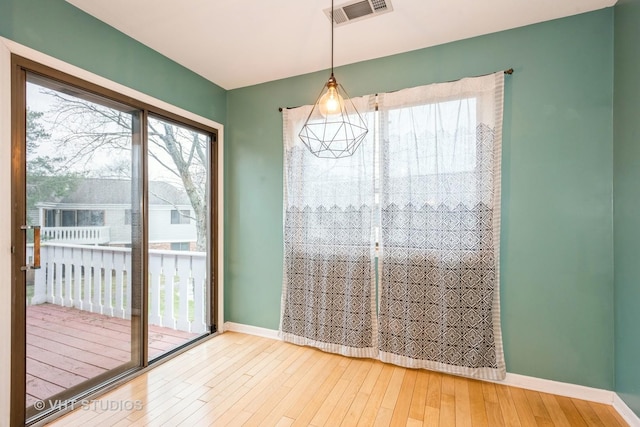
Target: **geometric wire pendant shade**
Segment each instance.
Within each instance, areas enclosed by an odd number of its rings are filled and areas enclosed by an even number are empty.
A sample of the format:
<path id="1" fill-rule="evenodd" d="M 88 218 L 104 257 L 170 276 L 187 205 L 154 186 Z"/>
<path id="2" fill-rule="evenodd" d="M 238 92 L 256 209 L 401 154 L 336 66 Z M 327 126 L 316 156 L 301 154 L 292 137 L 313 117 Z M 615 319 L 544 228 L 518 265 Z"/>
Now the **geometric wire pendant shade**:
<path id="1" fill-rule="evenodd" d="M 337 100 L 337 110 L 332 114 L 323 114 L 322 101 L 322 93 L 318 98 L 299 135 L 302 140 L 311 152 L 318 157 L 329 158 L 339 158 L 353 155 L 367 134 L 368 128 L 352 102 L 341 85 L 335 82 L 333 74 L 327 85 L 335 83 L 335 90 L 342 101 Z"/>
<path id="2" fill-rule="evenodd" d="M 325 158 L 339 158 L 353 155 L 368 132 L 367 126 L 343 87 L 336 80 L 334 76 L 333 55 L 333 30 L 334 26 L 333 13 L 333 0 L 332 0 L 331 39 L 331 75 L 328 81 L 324 86 L 299 134 L 302 141 L 315 156 Z"/>

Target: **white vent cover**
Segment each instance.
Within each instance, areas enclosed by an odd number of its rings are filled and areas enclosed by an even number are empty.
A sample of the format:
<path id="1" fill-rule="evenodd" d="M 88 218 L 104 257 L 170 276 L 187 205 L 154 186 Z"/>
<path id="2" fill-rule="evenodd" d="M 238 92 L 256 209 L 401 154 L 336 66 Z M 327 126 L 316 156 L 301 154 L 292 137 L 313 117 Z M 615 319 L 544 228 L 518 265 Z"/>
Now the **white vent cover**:
<path id="1" fill-rule="evenodd" d="M 334 22 L 335 26 L 345 25 L 355 21 L 373 17 L 393 10 L 390 0 L 355 0 L 334 7 Z M 326 15 L 331 21 L 331 8 L 323 9 Z"/>

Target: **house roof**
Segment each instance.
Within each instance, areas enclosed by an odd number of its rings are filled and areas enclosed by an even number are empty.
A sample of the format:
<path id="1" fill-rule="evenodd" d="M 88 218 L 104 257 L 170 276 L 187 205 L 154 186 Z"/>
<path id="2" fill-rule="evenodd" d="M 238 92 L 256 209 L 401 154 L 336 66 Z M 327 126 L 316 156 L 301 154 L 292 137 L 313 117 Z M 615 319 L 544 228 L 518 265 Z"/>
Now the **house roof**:
<path id="1" fill-rule="evenodd" d="M 131 180 L 90 178 L 82 178 L 78 180 L 75 190 L 63 197 L 57 200 L 47 201 L 60 204 L 93 204 L 97 205 L 112 204 L 130 204 L 132 199 L 131 194 Z M 155 181 L 149 181 L 149 204 L 154 205 L 189 205 L 190 201 L 185 191 L 167 182 Z"/>

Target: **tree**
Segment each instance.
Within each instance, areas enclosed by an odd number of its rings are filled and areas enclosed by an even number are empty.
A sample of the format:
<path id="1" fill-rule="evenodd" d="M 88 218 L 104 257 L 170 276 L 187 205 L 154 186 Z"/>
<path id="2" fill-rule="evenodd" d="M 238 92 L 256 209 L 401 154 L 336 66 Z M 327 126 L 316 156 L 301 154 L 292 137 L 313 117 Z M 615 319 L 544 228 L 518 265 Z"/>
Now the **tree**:
<path id="1" fill-rule="evenodd" d="M 96 156 L 111 155 L 114 159 L 108 164 L 102 159 L 103 164 L 101 174 L 131 179 L 131 162 L 121 162 L 113 154 L 118 153 L 130 156 L 134 115 L 125 109 L 118 106 L 104 106 L 78 97 L 70 96 L 54 91 L 45 91 L 55 102 L 51 110 L 49 121 L 58 134 L 56 137 L 59 148 L 68 154 L 67 162 L 70 167 L 88 170 L 87 164 L 96 162 Z M 206 193 L 207 171 L 207 146 L 208 138 L 200 132 L 159 119 L 149 117 L 147 130 L 148 140 L 149 171 L 161 179 L 186 192 L 194 214 L 190 218 L 195 222 L 197 234 L 196 251 L 206 251 L 207 216 Z M 160 194 L 153 194 L 173 206 L 181 213 L 173 200 L 168 200 Z"/>
<path id="2" fill-rule="evenodd" d="M 207 210 L 206 201 L 207 161 L 207 138 L 200 133 L 183 127 L 176 126 L 168 122 L 150 118 L 148 131 L 149 149 L 149 155 L 170 173 L 179 178 L 190 201 L 194 214 L 192 218 L 196 224 L 197 236 L 196 247 L 197 251 L 206 251 Z M 175 168 L 162 161 L 163 153 L 168 154 Z"/>
<path id="3" fill-rule="evenodd" d="M 41 154 L 41 144 L 49 142 L 50 136 L 42 122 L 44 113 L 32 110 L 28 108 L 26 118 L 27 173 L 27 212 L 32 212 L 37 209 L 36 204 L 42 202 L 59 200 L 76 188 L 78 178 L 76 174 L 69 172 L 65 167 L 66 162 L 65 157 L 45 155 Z"/>

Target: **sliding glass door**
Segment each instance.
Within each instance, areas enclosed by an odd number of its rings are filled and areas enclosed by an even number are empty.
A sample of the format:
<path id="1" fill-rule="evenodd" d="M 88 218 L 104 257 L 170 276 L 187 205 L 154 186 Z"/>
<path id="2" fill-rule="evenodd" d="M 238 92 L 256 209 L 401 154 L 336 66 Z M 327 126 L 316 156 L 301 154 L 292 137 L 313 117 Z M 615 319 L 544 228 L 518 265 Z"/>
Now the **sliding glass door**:
<path id="1" fill-rule="evenodd" d="M 208 305 L 209 293 L 207 287 L 208 256 L 211 232 L 210 225 L 211 213 L 209 209 L 210 191 L 210 157 L 211 137 L 201 131 L 151 115 L 147 121 L 148 148 L 147 153 L 148 175 L 148 212 L 149 320 L 148 325 L 149 347 L 149 358 L 153 359 L 207 331 Z"/>
<path id="2" fill-rule="evenodd" d="M 141 299 L 133 297 L 140 294 L 141 283 L 131 279 L 140 273 L 140 228 L 125 220 L 125 213 L 140 212 L 141 176 L 133 161 L 140 157 L 139 112 L 125 105 L 104 99 L 32 73 L 26 73 L 26 188 L 25 201 L 27 242 L 26 267 L 26 392 L 27 417 L 55 409 L 76 394 L 140 364 L 139 353 L 141 338 Z"/>
<path id="3" fill-rule="evenodd" d="M 215 225 L 215 130 L 176 116 L 24 59 L 14 56 L 12 101 L 13 139 L 12 219 L 14 250 L 12 294 L 12 386 L 11 425 L 34 423 L 57 411 L 81 406 L 87 397 L 116 380 L 126 376 L 214 331 Z"/>

